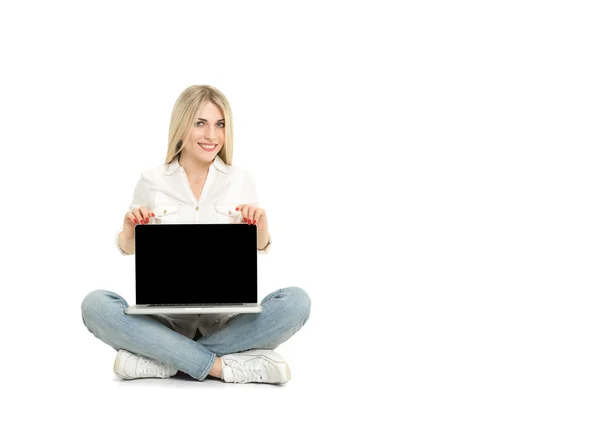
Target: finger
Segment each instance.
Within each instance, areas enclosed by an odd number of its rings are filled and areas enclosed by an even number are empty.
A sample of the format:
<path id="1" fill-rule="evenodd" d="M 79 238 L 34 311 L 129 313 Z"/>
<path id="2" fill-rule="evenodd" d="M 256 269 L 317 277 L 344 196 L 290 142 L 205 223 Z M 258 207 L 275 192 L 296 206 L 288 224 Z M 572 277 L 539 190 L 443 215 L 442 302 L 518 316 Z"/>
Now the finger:
<path id="1" fill-rule="evenodd" d="M 140 214 L 142 217 L 142 221 L 146 224 L 150 223 L 149 222 L 149 211 L 146 206 L 141 206 L 140 209 Z"/>
<path id="2" fill-rule="evenodd" d="M 242 212 L 243 204 L 240 204 L 236 206 L 236 212 L 238 212 L 240 217 L 239 220 L 241 222 L 243 222 L 243 214 Z"/>
<path id="3" fill-rule="evenodd" d="M 137 223 L 137 219 L 136 221 L 135 217 L 131 211 L 128 211 L 126 214 L 126 218 L 132 223 L 134 224 Z"/>
<path id="4" fill-rule="evenodd" d="M 254 215 L 257 210 L 257 208 L 252 206 L 249 206 L 247 219 L 248 219 L 247 223 L 249 224 L 253 224 L 254 216 Z"/>
<path id="5" fill-rule="evenodd" d="M 132 212 L 135 217 L 135 221 L 133 222 L 139 224 L 143 224 L 142 221 L 142 217 L 139 208 L 135 208 L 137 209 L 132 210 Z"/>
<path id="6" fill-rule="evenodd" d="M 265 210 L 261 208 L 257 208 L 254 213 L 253 217 L 252 224 L 257 224 L 260 219 L 264 214 Z"/>
<path id="7" fill-rule="evenodd" d="M 150 217 L 155 217 L 155 215 L 154 211 L 148 208 L 148 207 L 144 207 L 147 209 L 148 215 L 148 219 L 150 219 Z"/>
<path id="8" fill-rule="evenodd" d="M 242 217 L 243 221 L 247 223 L 248 215 L 249 205 L 242 205 L 241 210 Z"/>

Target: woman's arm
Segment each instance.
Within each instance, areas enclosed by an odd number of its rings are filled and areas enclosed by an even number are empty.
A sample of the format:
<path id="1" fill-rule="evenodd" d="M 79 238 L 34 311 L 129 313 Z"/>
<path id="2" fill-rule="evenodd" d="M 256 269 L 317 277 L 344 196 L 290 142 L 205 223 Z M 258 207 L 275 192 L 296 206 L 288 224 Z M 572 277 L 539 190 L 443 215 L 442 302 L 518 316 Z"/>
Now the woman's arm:
<path id="1" fill-rule="evenodd" d="M 132 238 L 129 239 L 125 237 L 123 231 L 121 231 L 118 236 L 118 240 L 119 246 L 123 252 L 127 253 L 128 254 L 134 254 L 135 250 L 135 240 L 136 239 Z"/>
<path id="2" fill-rule="evenodd" d="M 257 248 L 260 252 L 260 250 L 264 250 L 267 245 L 268 245 L 270 237 L 268 229 L 264 229 L 266 230 L 257 230 Z"/>
<path id="3" fill-rule="evenodd" d="M 252 176 L 251 177 L 250 173 L 245 169 L 242 177 L 243 183 L 243 190 L 241 196 L 242 199 L 248 203 L 237 205 L 239 206 L 235 209 L 240 211 L 243 220 L 252 220 L 248 223 L 253 223 L 257 225 L 257 250 L 261 253 L 265 254 L 269 251 L 271 239 L 268 227 L 267 217 L 265 210 L 259 207 L 258 197 Z"/>
<path id="4" fill-rule="evenodd" d="M 241 204 L 236 207 L 236 211 L 240 211 L 242 223 L 243 222 L 250 224 L 256 224 L 257 228 L 257 250 L 263 253 L 267 253 L 271 243 L 271 239 L 268 227 L 267 215 L 264 209 L 248 204 Z"/>
<path id="5" fill-rule="evenodd" d="M 132 201 L 129 208 L 130 210 L 125 214 L 121 230 L 117 236 L 117 245 L 120 251 L 125 254 L 134 254 L 135 250 L 134 228 L 135 226 L 133 220 L 137 222 L 142 220 L 142 217 L 147 217 L 151 214 L 146 206 L 149 205 L 149 195 L 150 183 L 143 173 L 134 189 Z"/>

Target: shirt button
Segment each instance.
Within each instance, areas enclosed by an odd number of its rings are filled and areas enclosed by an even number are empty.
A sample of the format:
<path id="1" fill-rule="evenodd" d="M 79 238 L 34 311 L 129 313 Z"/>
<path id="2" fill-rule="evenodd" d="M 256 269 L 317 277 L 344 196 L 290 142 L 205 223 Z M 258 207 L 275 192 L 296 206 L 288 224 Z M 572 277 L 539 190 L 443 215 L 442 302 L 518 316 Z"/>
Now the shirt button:
<path id="1" fill-rule="evenodd" d="M 163 214 L 166 214 L 167 212 L 167 210 L 165 210 L 164 209 Z"/>
<path id="2" fill-rule="evenodd" d="M 198 211 L 199 209 L 199 207 L 196 207 L 195 210 Z"/>

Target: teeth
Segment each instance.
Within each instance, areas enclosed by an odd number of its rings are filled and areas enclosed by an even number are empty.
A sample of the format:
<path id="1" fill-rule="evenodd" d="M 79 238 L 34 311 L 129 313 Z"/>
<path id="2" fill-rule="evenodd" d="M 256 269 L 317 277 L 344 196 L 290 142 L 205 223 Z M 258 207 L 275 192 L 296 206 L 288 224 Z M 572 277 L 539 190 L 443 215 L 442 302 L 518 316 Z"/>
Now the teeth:
<path id="1" fill-rule="evenodd" d="M 199 144 L 203 147 L 211 149 L 217 146 L 216 145 L 216 144 L 211 145 L 201 144 Z"/>

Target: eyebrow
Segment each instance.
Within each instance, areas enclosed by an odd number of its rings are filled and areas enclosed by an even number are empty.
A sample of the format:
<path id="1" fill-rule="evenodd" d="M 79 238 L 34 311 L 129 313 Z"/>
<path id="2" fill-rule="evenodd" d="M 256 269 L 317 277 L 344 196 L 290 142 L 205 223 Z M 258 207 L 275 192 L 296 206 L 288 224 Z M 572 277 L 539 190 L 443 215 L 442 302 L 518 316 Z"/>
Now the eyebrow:
<path id="1" fill-rule="evenodd" d="M 216 123 L 220 122 L 224 122 L 226 120 L 224 119 L 220 119 L 216 121 L 218 122 Z M 198 120 L 207 121 L 208 123 L 208 120 L 202 118 L 198 118 Z"/>

